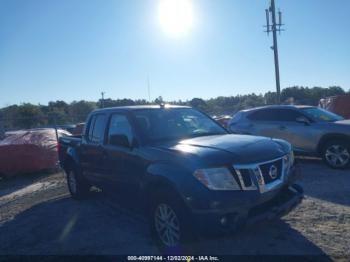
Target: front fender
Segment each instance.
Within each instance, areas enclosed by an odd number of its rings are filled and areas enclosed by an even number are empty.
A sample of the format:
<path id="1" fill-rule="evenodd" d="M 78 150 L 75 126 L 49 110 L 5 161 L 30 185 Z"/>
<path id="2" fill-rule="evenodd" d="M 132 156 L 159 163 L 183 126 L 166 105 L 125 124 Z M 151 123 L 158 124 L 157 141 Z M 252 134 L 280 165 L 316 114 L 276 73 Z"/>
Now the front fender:
<path id="1" fill-rule="evenodd" d="M 66 156 L 63 162 L 64 163 L 61 163 L 62 168 L 65 169 L 70 165 L 73 164 L 77 167 L 80 168 L 80 158 L 78 153 L 76 149 L 72 147 L 69 147 L 66 152 Z"/>
<path id="2" fill-rule="evenodd" d="M 188 176 L 191 172 L 191 171 L 186 169 L 186 168 L 167 162 L 158 162 L 150 165 L 147 169 L 147 174 L 146 183 L 149 184 L 153 184 L 158 182 L 168 184 L 166 185 L 170 186 L 177 191 L 181 191 L 182 186 L 187 175 Z"/>
<path id="3" fill-rule="evenodd" d="M 317 152 L 321 153 L 324 147 L 328 141 L 335 140 L 341 140 L 345 142 L 346 140 L 349 144 L 350 142 L 350 135 L 339 133 L 330 133 L 323 135 L 320 140 L 317 146 Z"/>
<path id="4" fill-rule="evenodd" d="M 286 140 L 280 139 L 275 139 L 274 137 L 273 141 L 277 143 L 282 147 L 285 152 L 286 153 L 290 153 L 288 152 L 292 151 L 292 145 L 288 142 Z"/>

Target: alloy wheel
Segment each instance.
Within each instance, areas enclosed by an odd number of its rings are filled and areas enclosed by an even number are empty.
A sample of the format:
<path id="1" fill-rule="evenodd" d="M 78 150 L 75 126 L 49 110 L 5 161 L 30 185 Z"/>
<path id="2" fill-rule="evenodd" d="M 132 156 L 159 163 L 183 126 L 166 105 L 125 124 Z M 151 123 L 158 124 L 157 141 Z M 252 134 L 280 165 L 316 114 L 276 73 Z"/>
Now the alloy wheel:
<path id="1" fill-rule="evenodd" d="M 165 245 L 169 247 L 176 246 L 180 241 L 180 227 L 179 220 L 175 212 L 169 205 L 165 204 L 159 204 L 155 211 L 154 223 L 155 221 L 155 227 L 159 238 L 162 242 Z"/>
<path id="2" fill-rule="evenodd" d="M 342 167 L 346 166 L 349 162 L 350 158 L 350 154 L 347 148 L 343 146 L 339 145 L 330 145 L 332 146 L 328 147 L 325 153 L 326 160 L 327 160 L 329 164 L 335 167 Z"/>

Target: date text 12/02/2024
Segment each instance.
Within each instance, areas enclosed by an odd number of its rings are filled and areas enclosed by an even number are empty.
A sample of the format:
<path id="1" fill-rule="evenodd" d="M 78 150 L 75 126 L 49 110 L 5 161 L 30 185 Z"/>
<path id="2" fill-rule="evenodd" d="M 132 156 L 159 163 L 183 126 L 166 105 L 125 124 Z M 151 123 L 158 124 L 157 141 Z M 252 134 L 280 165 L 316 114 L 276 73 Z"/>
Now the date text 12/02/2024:
<path id="1" fill-rule="evenodd" d="M 215 256 L 128 256 L 127 259 L 129 261 L 184 261 L 188 262 L 193 261 L 219 261 L 219 258 Z"/>

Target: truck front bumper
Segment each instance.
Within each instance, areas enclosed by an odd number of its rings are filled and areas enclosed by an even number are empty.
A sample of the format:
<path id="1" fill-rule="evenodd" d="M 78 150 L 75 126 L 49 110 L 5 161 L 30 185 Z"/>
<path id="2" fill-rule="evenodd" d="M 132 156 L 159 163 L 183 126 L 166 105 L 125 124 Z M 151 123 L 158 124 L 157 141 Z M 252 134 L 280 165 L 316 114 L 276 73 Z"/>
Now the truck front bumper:
<path id="1" fill-rule="evenodd" d="M 303 190 L 298 184 L 294 184 L 285 188 L 284 188 L 276 195 L 268 201 L 254 206 L 244 206 L 234 210 L 226 210 L 192 211 L 193 222 L 195 231 L 201 235 L 207 235 L 229 233 L 234 232 L 246 225 L 256 224 L 261 221 L 274 219 L 282 216 L 288 213 L 299 204 L 300 204 L 303 198 Z"/>

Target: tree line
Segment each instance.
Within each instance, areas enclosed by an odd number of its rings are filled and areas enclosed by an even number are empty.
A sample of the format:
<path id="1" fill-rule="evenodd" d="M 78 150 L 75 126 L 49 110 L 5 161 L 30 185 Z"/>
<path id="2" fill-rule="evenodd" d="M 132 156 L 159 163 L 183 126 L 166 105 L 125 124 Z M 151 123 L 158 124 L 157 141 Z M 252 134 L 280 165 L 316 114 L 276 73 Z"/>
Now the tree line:
<path id="1" fill-rule="evenodd" d="M 161 96 L 151 102 L 144 100 L 120 99 L 107 99 L 95 101 L 74 101 L 70 103 L 62 101 L 53 101 L 48 103 L 48 105 L 36 105 L 28 103 L 24 103 L 20 105 L 12 105 L 0 109 L 0 129 L 4 130 L 25 128 L 46 127 L 58 125 L 72 124 L 84 122 L 88 114 L 95 109 L 102 107 L 108 107 L 138 105 L 156 104 L 164 102 Z M 180 100 L 176 101 L 165 101 L 169 103 L 180 105 L 188 105 L 194 107 L 212 115 L 228 114 L 232 114 L 240 110 L 259 106 L 275 104 L 276 98 L 276 92 L 268 92 L 264 94 L 254 94 L 230 96 L 222 96 L 206 100 L 199 98 L 195 98 L 185 101 Z M 310 88 L 299 86 L 284 88 L 281 93 L 281 98 L 284 104 L 297 104 L 318 105 L 320 99 L 331 96 L 346 94 L 347 92 L 342 88 L 338 86 L 332 86 L 327 88 L 317 87 Z"/>

